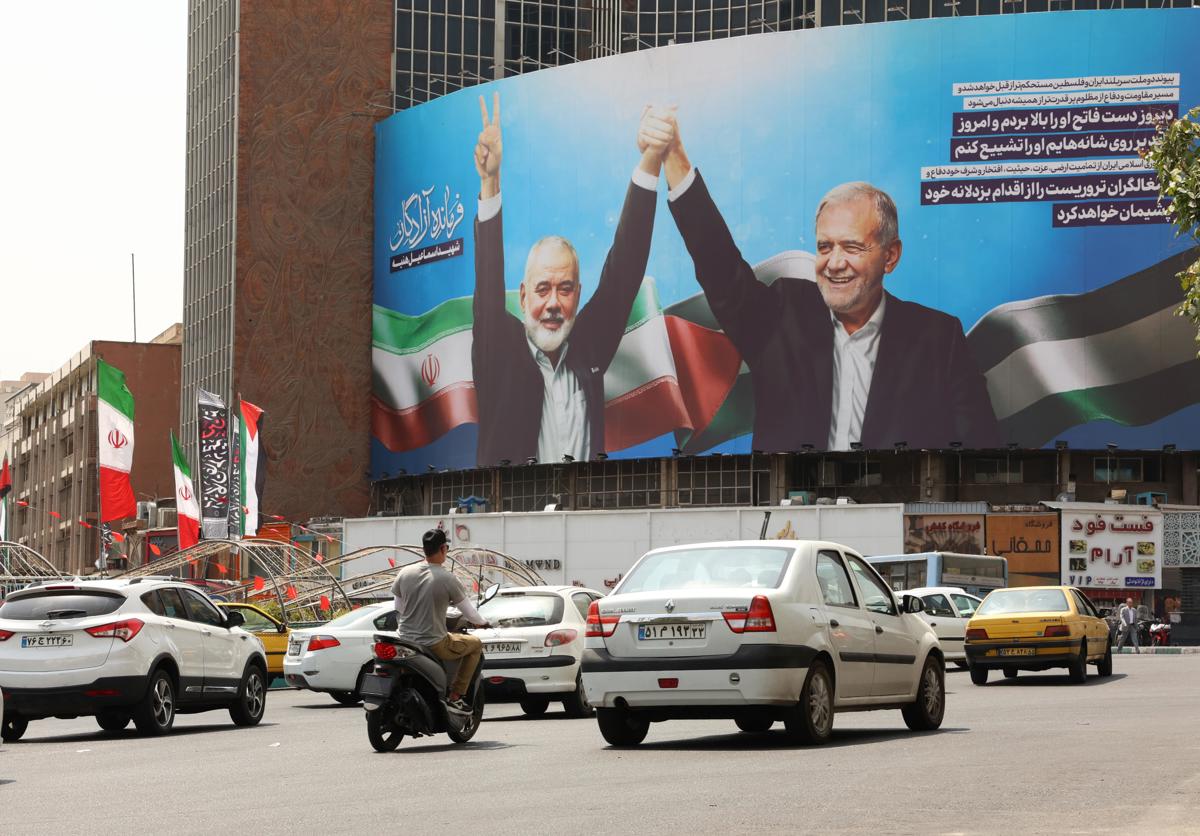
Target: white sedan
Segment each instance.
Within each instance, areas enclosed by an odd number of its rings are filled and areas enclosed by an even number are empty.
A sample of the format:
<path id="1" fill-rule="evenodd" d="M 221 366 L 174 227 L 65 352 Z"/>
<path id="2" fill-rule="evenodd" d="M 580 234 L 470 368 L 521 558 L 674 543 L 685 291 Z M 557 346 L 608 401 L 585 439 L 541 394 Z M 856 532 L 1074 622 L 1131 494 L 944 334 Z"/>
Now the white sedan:
<path id="1" fill-rule="evenodd" d="M 908 727 L 932 731 L 942 723 L 945 701 L 943 656 L 934 631 L 919 615 L 924 603 L 909 595 L 898 602 L 875 570 L 857 553 L 836 543 L 807 541 L 742 541 L 669 547 L 650 552 L 635 564 L 610 596 L 592 603 L 587 618 L 583 682 L 604 739 L 614 746 L 636 745 L 645 738 L 650 723 L 680 718 L 732 719 L 743 732 L 764 732 L 781 719 L 791 739 L 820 745 L 831 738 L 834 712 L 899 708 Z"/>
<path id="2" fill-rule="evenodd" d="M 921 616 L 933 627 L 941 645 L 945 659 L 961 668 L 966 668 L 965 641 L 966 624 L 982 601 L 959 587 L 923 587 L 899 593 L 920 597 L 925 605 Z"/>
<path id="3" fill-rule="evenodd" d="M 283 668 L 286 683 L 295 687 L 328 693 L 339 703 L 352 705 L 360 701 L 361 675 L 370 669 L 373 662 L 373 634 L 378 631 L 396 629 L 396 615 L 392 601 L 360 607 L 316 628 L 291 631 Z"/>
<path id="4" fill-rule="evenodd" d="M 526 715 L 539 716 L 545 712 L 551 700 L 561 701 L 567 714 L 574 717 L 590 716 L 592 712 L 580 683 L 580 661 L 583 652 L 586 615 L 591 604 L 602 597 L 601 592 L 569 585 L 503 588 L 498 595 L 480 607 L 480 614 L 496 627 L 473 632 L 484 642 L 483 678 L 488 702 L 518 701 Z"/>

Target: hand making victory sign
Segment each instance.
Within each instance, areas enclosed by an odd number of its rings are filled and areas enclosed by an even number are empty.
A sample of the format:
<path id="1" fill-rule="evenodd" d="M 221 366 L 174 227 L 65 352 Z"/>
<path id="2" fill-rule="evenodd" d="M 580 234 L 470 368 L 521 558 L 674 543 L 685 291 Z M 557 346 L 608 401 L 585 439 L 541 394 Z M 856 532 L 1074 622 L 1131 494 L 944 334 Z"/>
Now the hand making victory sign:
<path id="1" fill-rule="evenodd" d="M 484 97 L 480 95 L 479 102 L 482 120 L 482 129 L 478 136 L 474 154 L 475 167 L 481 179 L 480 198 L 485 199 L 492 197 L 499 193 L 500 183 L 500 168 L 502 157 L 502 138 L 500 122 L 500 105 L 499 92 L 494 92 L 492 114 L 490 118 Z"/>

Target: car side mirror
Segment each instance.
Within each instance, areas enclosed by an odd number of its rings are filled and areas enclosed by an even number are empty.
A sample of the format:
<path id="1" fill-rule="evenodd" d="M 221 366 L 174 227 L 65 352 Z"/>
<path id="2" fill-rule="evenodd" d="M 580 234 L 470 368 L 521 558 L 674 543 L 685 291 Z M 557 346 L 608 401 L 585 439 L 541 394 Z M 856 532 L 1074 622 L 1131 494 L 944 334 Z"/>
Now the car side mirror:
<path id="1" fill-rule="evenodd" d="M 902 608 L 905 613 L 915 614 L 923 612 L 925 608 L 924 602 L 920 597 L 912 595 L 904 595 L 902 599 Z"/>
<path id="2" fill-rule="evenodd" d="M 281 634 L 288 633 L 288 628 L 286 624 L 276 624 L 276 632 Z"/>
<path id="3" fill-rule="evenodd" d="M 486 588 L 480 600 L 480 604 L 486 603 L 495 597 L 499 592 L 501 587 L 499 583 L 495 583 Z"/>
<path id="4" fill-rule="evenodd" d="M 234 611 L 228 611 L 226 614 L 226 627 L 231 629 L 235 627 L 243 626 L 245 622 L 244 616 L 240 612 Z"/>
<path id="5" fill-rule="evenodd" d="M 1109 608 L 1102 608 L 1098 610 L 1100 618 L 1108 618 L 1112 614 L 1112 610 Z"/>

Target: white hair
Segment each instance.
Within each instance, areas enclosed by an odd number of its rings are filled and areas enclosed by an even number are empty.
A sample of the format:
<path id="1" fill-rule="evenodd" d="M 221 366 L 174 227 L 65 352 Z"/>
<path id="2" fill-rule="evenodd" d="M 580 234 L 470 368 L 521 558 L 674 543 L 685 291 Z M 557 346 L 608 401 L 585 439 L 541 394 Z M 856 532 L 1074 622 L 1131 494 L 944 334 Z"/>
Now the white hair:
<path id="1" fill-rule="evenodd" d="M 878 236 L 881 244 L 885 246 L 899 240 L 898 215 L 893 199 L 885 192 L 864 181 L 854 181 L 837 185 L 823 196 L 816 210 L 815 220 L 819 218 L 825 208 L 859 199 L 867 199 L 871 201 L 875 209 L 878 225 Z"/>

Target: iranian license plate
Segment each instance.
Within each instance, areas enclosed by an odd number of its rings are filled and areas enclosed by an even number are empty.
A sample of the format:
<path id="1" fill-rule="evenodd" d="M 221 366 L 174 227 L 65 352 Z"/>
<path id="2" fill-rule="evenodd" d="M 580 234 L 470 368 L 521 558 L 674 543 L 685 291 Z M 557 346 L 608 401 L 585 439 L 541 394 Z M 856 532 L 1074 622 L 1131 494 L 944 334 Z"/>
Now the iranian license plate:
<path id="1" fill-rule="evenodd" d="M 302 642 L 293 640 L 294 641 L 289 641 L 287 655 L 292 656 L 296 656 L 300 655 Z"/>
<path id="2" fill-rule="evenodd" d="M 1032 647 L 1021 647 L 1019 648 L 1001 648 L 999 651 L 999 655 L 1004 656 L 1031 656 L 1036 655 L 1036 649 Z"/>
<path id="3" fill-rule="evenodd" d="M 707 622 L 678 622 L 680 623 L 648 624 L 638 626 L 638 641 L 686 639 L 706 639 Z"/>
<path id="4" fill-rule="evenodd" d="M 490 654 L 519 653 L 522 645 L 518 642 L 490 642 L 484 644 L 484 652 Z"/>
<path id="5" fill-rule="evenodd" d="M 390 695 L 393 683 L 391 677 L 383 677 L 373 674 L 366 674 L 363 678 L 360 694 L 371 696 L 386 697 Z"/>
<path id="6" fill-rule="evenodd" d="M 73 645 L 73 634 L 52 634 L 50 635 L 30 635 L 22 636 L 21 643 L 22 648 L 64 647 Z"/>

